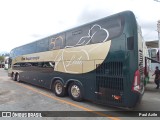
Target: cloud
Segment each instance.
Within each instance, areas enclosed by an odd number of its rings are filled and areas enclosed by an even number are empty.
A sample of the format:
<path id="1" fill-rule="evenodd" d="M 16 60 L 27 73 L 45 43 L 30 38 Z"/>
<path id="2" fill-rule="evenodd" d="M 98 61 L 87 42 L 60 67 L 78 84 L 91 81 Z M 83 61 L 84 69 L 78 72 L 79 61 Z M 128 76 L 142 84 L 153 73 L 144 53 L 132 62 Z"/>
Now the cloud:
<path id="1" fill-rule="evenodd" d="M 4 42 L 0 47 L 1 50 L 9 51 L 13 48 L 23 44 L 25 44 L 38 39 L 41 37 L 46 37 L 73 27 L 81 25 L 110 15 L 119 12 L 126 10 L 132 10 L 136 16 L 140 26 L 141 26 L 144 37 L 145 40 L 154 39 L 158 35 L 156 31 L 156 25 L 159 18 L 160 20 L 160 14 L 157 13 L 160 11 L 160 3 L 153 0 L 95 0 L 82 0 L 78 2 L 74 0 L 60 0 L 56 1 L 50 0 L 10 0 L 0 1 L 0 18 L 1 16 L 0 25 L 0 40 Z"/>
<path id="2" fill-rule="evenodd" d="M 77 19 L 77 24 L 83 24 L 91 22 L 104 17 L 111 15 L 113 12 L 107 9 L 105 10 L 98 8 L 92 9 L 88 6 L 84 7 L 84 8 L 79 15 Z"/>
<path id="3" fill-rule="evenodd" d="M 156 19 L 155 21 L 150 21 L 146 20 L 145 22 L 145 20 L 141 20 L 140 22 L 139 20 L 140 27 L 141 25 L 142 33 L 144 40 L 149 41 L 154 40 L 158 40 L 157 24 L 157 23 Z"/>
<path id="4" fill-rule="evenodd" d="M 41 34 L 32 34 L 31 37 L 35 38 L 35 39 L 44 37 L 46 37 Z"/>

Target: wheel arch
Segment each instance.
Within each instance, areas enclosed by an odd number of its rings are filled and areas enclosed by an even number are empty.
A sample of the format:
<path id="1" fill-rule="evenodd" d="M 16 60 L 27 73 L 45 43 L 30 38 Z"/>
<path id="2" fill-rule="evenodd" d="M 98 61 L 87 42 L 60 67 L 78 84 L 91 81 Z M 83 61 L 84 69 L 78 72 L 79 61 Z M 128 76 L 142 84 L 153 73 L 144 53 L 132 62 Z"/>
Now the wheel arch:
<path id="1" fill-rule="evenodd" d="M 63 84 L 65 88 L 65 85 L 64 80 L 60 77 L 54 77 L 51 81 L 50 89 L 54 88 L 53 87 L 54 82 L 57 80 L 60 80 Z"/>
<path id="2" fill-rule="evenodd" d="M 83 82 L 78 81 L 80 80 L 74 79 L 70 79 L 66 81 L 68 82 L 65 83 L 65 87 L 68 91 L 69 85 L 73 82 L 78 82 L 81 86 L 83 91 L 84 91 L 84 87 L 82 83 Z"/>
<path id="3" fill-rule="evenodd" d="M 68 80 L 66 84 L 67 84 L 66 87 L 66 88 L 68 92 L 68 94 L 72 100 L 79 102 L 83 101 L 85 97 L 83 96 L 85 96 L 84 87 L 81 81 L 75 79 L 71 79 L 69 80 Z M 75 85 L 79 87 L 80 93 L 77 97 L 76 95 L 76 97 L 72 95 L 71 88 L 74 84 Z"/>
<path id="4" fill-rule="evenodd" d="M 16 70 L 15 75 L 18 75 L 20 73 L 17 71 Z"/>
<path id="5" fill-rule="evenodd" d="M 17 75 L 20 73 L 17 71 L 13 71 L 12 70 L 11 75 L 12 80 L 17 81 Z"/>
<path id="6" fill-rule="evenodd" d="M 17 71 L 13 71 L 11 73 L 11 77 L 13 77 L 14 73 L 16 75 L 20 73 Z"/>

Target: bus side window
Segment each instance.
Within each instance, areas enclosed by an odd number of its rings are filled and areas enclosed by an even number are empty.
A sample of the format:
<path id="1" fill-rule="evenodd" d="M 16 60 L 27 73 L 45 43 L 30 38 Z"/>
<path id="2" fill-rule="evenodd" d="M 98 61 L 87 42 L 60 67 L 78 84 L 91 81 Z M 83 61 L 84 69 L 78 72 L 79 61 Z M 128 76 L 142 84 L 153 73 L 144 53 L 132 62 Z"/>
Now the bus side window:
<path id="1" fill-rule="evenodd" d="M 17 63 L 12 66 L 14 67 L 20 67 L 20 65 L 21 64 Z"/>
<path id="2" fill-rule="evenodd" d="M 62 34 L 56 35 L 50 38 L 49 43 L 49 50 L 61 49 L 64 48 L 65 42 L 65 35 L 63 32 Z"/>
<path id="3" fill-rule="evenodd" d="M 47 62 L 44 62 L 42 66 L 43 67 L 48 67 L 48 66 Z"/>
<path id="4" fill-rule="evenodd" d="M 91 25 L 87 25 L 85 26 L 81 26 L 83 27 L 76 28 L 70 31 L 67 31 L 66 34 L 66 47 L 72 47 L 84 45 L 90 44 L 91 37 L 90 34 Z"/>
<path id="5" fill-rule="evenodd" d="M 48 51 L 48 38 L 44 39 L 41 40 L 36 42 L 37 48 L 36 47 L 36 52 L 41 52 Z"/>
<path id="6" fill-rule="evenodd" d="M 38 67 L 42 67 L 42 65 L 43 67 L 42 62 L 38 62 Z"/>
<path id="7" fill-rule="evenodd" d="M 31 63 L 27 63 L 26 62 L 25 67 L 31 67 L 33 65 Z"/>
<path id="8" fill-rule="evenodd" d="M 42 65 L 43 63 L 42 67 L 49 68 L 53 68 L 53 70 L 55 66 L 55 62 L 43 62 Z"/>
<path id="9" fill-rule="evenodd" d="M 35 63 L 31 63 L 33 67 L 34 66 L 38 66 L 38 63 L 36 61 Z"/>
<path id="10" fill-rule="evenodd" d="M 50 66 L 54 69 L 55 67 L 55 62 L 49 62 Z"/>
<path id="11" fill-rule="evenodd" d="M 134 50 L 134 37 L 132 36 L 133 37 L 128 37 L 127 40 L 127 49 L 130 50 Z"/>
<path id="12" fill-rule="evenodd" d="M 25 67 L 25 63 L 21 63 L 20 66 L 21 67 Z"/>

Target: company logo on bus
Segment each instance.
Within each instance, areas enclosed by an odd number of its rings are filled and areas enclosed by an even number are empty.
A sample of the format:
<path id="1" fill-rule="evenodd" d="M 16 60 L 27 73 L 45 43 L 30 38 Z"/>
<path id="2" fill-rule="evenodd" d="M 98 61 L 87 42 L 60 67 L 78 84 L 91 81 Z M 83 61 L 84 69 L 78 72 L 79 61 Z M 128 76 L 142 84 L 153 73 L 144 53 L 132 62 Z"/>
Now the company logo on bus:
<path id="1" fill-rule="evenodd" d="M 25 57 L 22 57 L 21 60 L 25 60 Z"/>
<path id="2" fill-rule="evenodd" d="M 22 57 L 21 60 L 37 60 L 41 58 L 38 56 L 34 56 L 36 57 Z"/>

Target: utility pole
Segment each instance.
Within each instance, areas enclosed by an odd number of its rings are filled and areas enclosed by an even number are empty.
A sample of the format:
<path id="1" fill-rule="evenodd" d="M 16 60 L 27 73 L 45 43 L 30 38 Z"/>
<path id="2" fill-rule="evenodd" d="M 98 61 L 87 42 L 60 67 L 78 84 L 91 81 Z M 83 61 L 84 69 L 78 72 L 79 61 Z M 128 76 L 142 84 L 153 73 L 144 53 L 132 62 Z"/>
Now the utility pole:
<path id="1" fill-rule="evenodd" d="M 157 25 L 158 38 L 159 44 L 159 49 L 160 47 L 160 20 L 158 20 Z"/>
<path id="2" fill-rule="evenodd" d="M 158 56 L 158 61 L 160 61 L 160 20 L 157 21 L 157 26 L 158 38 L 158 55 L 157 58 Z"/>

